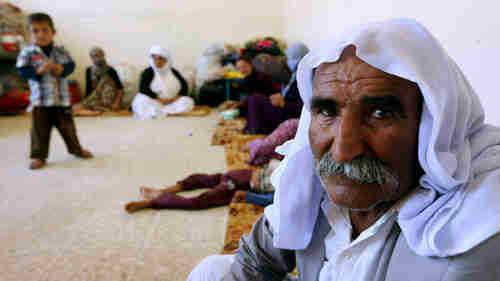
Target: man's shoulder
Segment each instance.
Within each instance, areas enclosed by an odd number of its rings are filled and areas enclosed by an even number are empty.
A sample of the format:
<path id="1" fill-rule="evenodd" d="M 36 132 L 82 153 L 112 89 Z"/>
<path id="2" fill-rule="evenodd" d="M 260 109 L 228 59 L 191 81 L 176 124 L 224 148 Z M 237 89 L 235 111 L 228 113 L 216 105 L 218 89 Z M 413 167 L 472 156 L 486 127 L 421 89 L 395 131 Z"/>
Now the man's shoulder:
<path id="1" fill-rule="evenodd" d="M 464 253 L 456 256 L 451 257 L 451 266 L 458 268 L 481 268 L 496 265 L 500 259 L 500 233 L 498 233 L 471 249 Z"/>
<path id="2" fill-rule="evenodd" d="M 444 258 L 421 256 L 411 250 L 406 241 L 405 235 L 400 235 L 396 244 L 388 267 L 386 280 L 390 281 L 397 280 L 403 280 L 409 276 L 415 276 L 413 280 L 444 280 L 448 281 L 463 280 L 497 280 L 496 277 L 500 273 L 497 268 L 497 264 L 500 257 L 500 234 L 497 234 L 473 248 L 461 254 Z M 475 279 L 463 279 L 464 275 Z"/>

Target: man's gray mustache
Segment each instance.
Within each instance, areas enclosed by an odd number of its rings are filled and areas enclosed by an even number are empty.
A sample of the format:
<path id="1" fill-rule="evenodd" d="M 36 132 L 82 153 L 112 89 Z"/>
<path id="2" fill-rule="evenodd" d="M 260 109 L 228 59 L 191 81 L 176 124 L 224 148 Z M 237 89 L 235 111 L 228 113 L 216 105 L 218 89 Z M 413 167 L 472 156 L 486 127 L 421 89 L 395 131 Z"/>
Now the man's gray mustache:
<path id="1" fill-rule="evenodd" d="M 367 156 L 358 156 L 346 163 L 337 163 L 332 157 L 332 153 L 328 151 L 318 162 L 316 166 L 317 171 L 320 177 L 323 178 L 336 175 L 341 175 L 364 184 L 378 184 L 380 185 L 388 183 L 400 184 L 397 178 L 389 167 L 388 167 L 380 160 L 376 158 Z"/>

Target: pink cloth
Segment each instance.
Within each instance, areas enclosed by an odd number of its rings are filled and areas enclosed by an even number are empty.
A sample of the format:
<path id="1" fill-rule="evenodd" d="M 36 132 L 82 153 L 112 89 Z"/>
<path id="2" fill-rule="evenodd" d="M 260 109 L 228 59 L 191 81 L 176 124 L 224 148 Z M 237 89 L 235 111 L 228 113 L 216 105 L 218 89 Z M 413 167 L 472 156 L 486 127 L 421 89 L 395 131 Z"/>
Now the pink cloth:
<path id="1" fill-rule="evenodd" d="M 282 160 L 283 156 L 275 152 L 276 147 L 284 143 L 289 140 L 294 138 L 297 131 L 299 119 L 290 119 L 285 121 L 281 124 L 268 136 L 263 139 L 257 139 L 248 143 L 246 146 L 250 154 L 250 157 L 247 161 L 248 164 L 259 166 L 268 163 L 272 158 Z"/>

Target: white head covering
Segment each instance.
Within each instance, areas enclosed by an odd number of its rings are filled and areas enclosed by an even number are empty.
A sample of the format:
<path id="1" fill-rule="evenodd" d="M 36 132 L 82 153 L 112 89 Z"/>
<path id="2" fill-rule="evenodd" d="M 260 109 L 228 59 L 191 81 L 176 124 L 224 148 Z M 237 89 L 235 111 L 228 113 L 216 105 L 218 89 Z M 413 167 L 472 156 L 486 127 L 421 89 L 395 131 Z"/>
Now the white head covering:
<path id="1" fill-rule="evenodd" d="M 309 51 L 308 47 L 303 43 L 299 42 L 295 42 L 297 43 L 292 44 L 286 49 L 285 54 L 287 58 L 287 64 L 291 71 L 295 72 L 297 68 L 299 62 Z"/>
<path id="2" fill-rule="evenodd" d="M 290 249 L 305 249 L 310 242 L 318 214 L 321 199 L 324 191 L 315 173 L 313 156 L 310 147 L 308 135 L 313 81 L 313 69 L 323 63 L 337 61 L 346 46 L 352 45 L 356 46 L 356 55 L 365 62 L 381 70 L 417 83 L 423 95 L 424 101 L 419 131 L 418 160 L 425 173 L 420 179 L 421 188 L 404 203 L 399 213 L 398 222 L 411 249 L 419 255 L 444 257 L 464 253 L 500 231 L 500 132 L 499 128 L 484 124 L 484 113 L 478 97 L 461 71 L 433 36 L 421 25 L 414 20 L 397 19 L 360 26 L 336 39 L 325 42 L 320 49 L 312 51 L 300 62 L 298 72 L 298 85 L 304 104 L 296 138 L 277 149 L 286 156 L 272 178 L 273 183 L 277 188 L 274 204 L 266 208 L 265 213 L 275 231 L 274 241 L 275 247 Z"/>
<path id="3" fill-rule="evenodd" d="M 304 43 L 298 42 L 291 45 L 287 48 L 285 53 L 287 58 L 287 64 L 292 74 L 288 83 L 283 90 L 282 93 L 283 96 L 287 96 L 286 95 L 293 84 L 296 80 L 296 75 L 298 64 L 303 57 L 309 52 L 309 49 Z"/>
<path id="4" fill-rule="evenodd" d="M 171 98 L 176 97 L 182 87 L 178 79 L 173 75 L 172 70 L 172 57 L 169 51 L 165 48 L 163 48 L 159 45 L 153 45 L 150 50 L 149 53 L 150 64 L 153 69 L 155 73 L 154 79 L 151 84 L 151 90 L 158 93 L 159 97 L 164 98 Z M 157 55 L 162 57 L 166 59 L 166 64 L 162 68 L 158 68 L 154 62 L 153 55 Z"/>
<path id="5" fill-rule="evenodd" d="M 212 44 L 204 50 L 198 61 L 196 69 L 196 87 L 199 88 L 206 82 L 219 78 L 218 75 L 218 71 L 222 68 L 221 59 L 225 52 L 224 45 L 217 43 Z"/>

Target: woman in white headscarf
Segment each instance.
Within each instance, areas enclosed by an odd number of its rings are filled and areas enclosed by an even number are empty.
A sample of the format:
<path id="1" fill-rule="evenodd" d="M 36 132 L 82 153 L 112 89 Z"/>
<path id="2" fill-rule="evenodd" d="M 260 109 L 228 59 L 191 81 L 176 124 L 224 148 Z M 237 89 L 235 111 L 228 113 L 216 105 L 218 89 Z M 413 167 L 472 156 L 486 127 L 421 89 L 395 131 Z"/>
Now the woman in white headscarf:
<path id="1" fill-rule="evenodd" d="M 176 69 L 172 67 L 172 58 L 168 50 L 158 45 L 153 45 L 149 53 L 151 67 L 146 68 L 141 75 L 140 84 L 140 93 L 136 95 L 132 103 L 132 110 L 137 118 L 142 119 L 149 119 L 166 117 L 172 114 L 177 114 L 190 111 L 194 108 L 194 103 L 193 99 L 187 96 L 188 92 L 188 85 L 182 76 Z"/>

